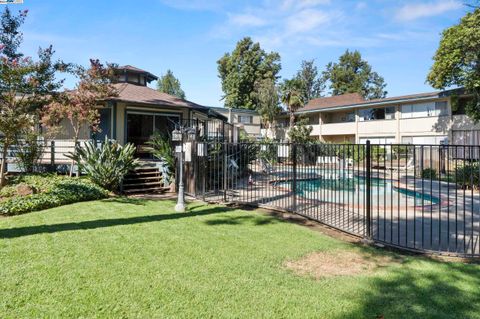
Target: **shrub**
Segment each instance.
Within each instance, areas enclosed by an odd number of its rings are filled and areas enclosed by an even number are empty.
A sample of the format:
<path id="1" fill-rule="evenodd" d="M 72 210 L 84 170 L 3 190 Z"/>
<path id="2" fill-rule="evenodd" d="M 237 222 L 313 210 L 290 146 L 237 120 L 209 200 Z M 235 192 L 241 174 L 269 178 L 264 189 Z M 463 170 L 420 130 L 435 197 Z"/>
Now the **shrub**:
<path id="1" fill-rule="evenodd" d="M 456 168 L 454 177 L 458 185 L 463 188 L 468 189 L 476 189 L 479 187 L 480 179 L 479 163 L 475 163 L 473 164 L 465 164 L 464 166 Z"/>
<path id="2" fill-rule="evenodd" d="M 40 134 L 35 131 L 28 131 L 19 138 L 16 139 L 16 153 L 17 163 L 22 172 L 31 173 L 38 171 L 39 166 L 38 163 L 45 150 L 45 142 L 40 139 Z"/>
<path id="3" fill-rule="evenodd" d="M 153 148 L 152 155 L 160 160 L 162 176 L 164 186 L 167 186 L 173 181 L 174 177 L 175 159 L 174 152 L 169 136 L 166 136 L 156 131 L 147 144 Z"/>
<path id="4" fill-rule="evenodd" d="M 424 168 L 421 173 L 421 177 L 425 179 L 437 179 L 438 177 L 437 170 L 436 170 L 432 168 Z"/>
<path id="5" fill-rule="evenodd" d="M 128 144 L 123 147 L 116 142 L 112 141 L 105 137 L 104 141 L 99 148 L 91 141 L 86 142 L 83 147 L 77 146 L 75 153 L 70 153 L 66 155 L 76 162 L 80 170 L 86 173 L 94 183 L 108 190 L 117 191 L 124 177 L 127 173 L 138 165 L 138 160 L 134 158 L 135 148 L 132 144 Z"/>
<path id="6" fill-rule="evenodd" d="M 40 210 L 78 202 L 82 201 L 102 199 L 108 196 L 108 192 L 90 181 L 86 179 L 69 179 L 71 178 L 37 176 L 29 179 L 37 181 L 43 181 L 47 183 L 46 191 L 39 193 L 23 196 L 14 196 L 5 200 L 0 203 L 0 214 L 7 215 L 15 215 Z"/>

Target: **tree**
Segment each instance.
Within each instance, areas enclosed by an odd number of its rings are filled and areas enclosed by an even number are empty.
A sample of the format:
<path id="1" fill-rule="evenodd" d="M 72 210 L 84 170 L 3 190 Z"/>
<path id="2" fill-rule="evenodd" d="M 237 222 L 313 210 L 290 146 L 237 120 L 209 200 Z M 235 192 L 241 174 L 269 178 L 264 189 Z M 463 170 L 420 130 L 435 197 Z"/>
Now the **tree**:
<path id="1" fill-rule="evenodd" d="M 480 7 L 471 12 L 466 14 L 459 23 L 443 31 L 439 46 L 434 57 L 434 63 L 427 77 L 427 82 L 437 89 L 444 89 L 448 87 L 455 86 L 463 87 L 467 93 L 473 96 L 467 103 L 465 110 L 467 114 L 476 122 L 480 121 Z"/>
<path id="2" fill-rule="evenodd" d="M 21 12 L 16 16 L 13 15 L 7 6 L 2 14 L 0 23 L 1 27 L 0 32 L 0 42 L 3 48 L 3 53 L 9 60 L 18 59 L 24 55 L 17 50 L 21 44 L 23 39 L 23 35 L 19 28 L 24 22 L 28 12 L 27 10 Z"/>
<path id="3" fill-rule="evenodd" d="M 301 64 L 301 69 L 297 72 L 296 77 L 300 84 L 300 93 L 304 104 L 306 104 L 312 99 L 316 98 L 321 97 L 323 92 L 325 88 L 325 82 L 324 78 L 320 76 L 317 68 L 313 60 L 303 60 Z"/>
<path id="4" fill-rule="evenodd" d="M 273 129 L 274 129 L 276 116 L 280 113 L 281 109 L 279 105 L 279 94 L 278 89 L 273 80 L 269 79 L 266 79 L 260 82 L 259 82 L 256 88 L 258 103 L 258 111 L 268 131 L 267 136 L 274 138 L 275 136 Z"/>
<path id="5" fill-rule="evenodd" d="M 282 103 L 286 106 L 287 111 L 289 112 L 290 118 L 290 122 L 289 124 L 291 130 L 295 124 L 295 112 L 304 105 L 302 100 L 301 93 L 300 85 L 299 81 L 295 78 L 291 79 L 285 79 L 281 86 L 281 99 Z"/>
<path id="6" fill-rule="evenodd" d="M 308 124 L 308 118 L 301 118 L 296 124 L 295 126 L 289 129 L 288 134 L 289 141 L 293 143 L 305 143 L 311 141 L 312 139 L 310 135 L 313 129 L 313 127 L 309 125 Z"/>
<path id="7" fill-rule="evenodd" d="M 362 59 L 361 54 L 357 51 L 350 52 L 348 49 L 344 54 L 340 56 L 338 63 L 330 62 L 326 67 L 326 71 L 324 71 L 324 79 L 329 82 L 330 88 L 332 95 L 339 95 L 347 93 L 358 93 L 367 99 L 384 98 L 388 92 L 384 90 L 386 86 L 383 77 L 374 72 L 368 62 Z"/>
<path id="8" fill-rule="evenodd" d="M 55 73 L 64 70 L 67 66 L 62 61 L 52 61 L 54 52 L 51 46 L 45 49 L 38 49 L 38 62 L 29 57 L 25 57 L 18 49 L 22 41 L 22 34 L 19 29 L 25 19 L 27 11 L 20 12 L 18 16 L 13 16 L 7 8 L 3 13 L 1 18 L 0 45 L 0 130 L 2 137 L 1 143 L 2 147 L 2 160 L 0 168 L 0 187 L 5 186 L 6 159 L 9 147 L 21 136 L 36 129 L 35 127 L 37 110 L 55 98 L 55 92 L 63 85 L 63 80 L 56 80 Z"/>
<path id="9" fill-rule="evenodd" d="M 176 78 L 171 70 L 167 70 L 166 74 L 161 76 L 157 83 L 157 90 L 180 98 L 185 100 L 185 92 L 181 89 L 181 85 L 179 80 Z"/>
<path id="10" fill-rule="evenodd" d="M 267 53 L 261 48 L 259 43 L 254 43 L 248 36 L 239 41 L 232 53 L 226 53 L 221 59 L 217 61 L 219 74 L 222 84 L 223 96 L 225 107 L 230 108 L 241 108 L 254 110 L 258 108 L 258 101 L 255 89 L 258 83 L 266 79 L 271 79 L 274 83 L 279 79 L 277 75 L 281 68 L 279 54 L 275 52 Z"/>
<path id="11" fill-rule="evenodd" d="M 79 81 L 73 91 L 64 91 L 60 98 L 45 106 L 43 109 L 42 123 L 49 129 L 54 129 L 59 127 L 62 120 L 67 119 L 71 126 L 74 133 L 74 145 L 77 146 L 81 128 L 87 126 L 94 132 L 99 131 L 99 117 L 98 106 L 104 99 L 117 96 L 118 93 L 112 83 L 114 76 L 115 65 L 109 64 L 105 66 L 98 60 L 90 59 L 90 68 L 86 69 L 80 66 L 76 66 L 73 73 L 78 77 Z M 71 163 L 70 176 L 73 176 L 73 170 L 74 162 Z M 75 158 L 75 153 L 71 156 Z"/>

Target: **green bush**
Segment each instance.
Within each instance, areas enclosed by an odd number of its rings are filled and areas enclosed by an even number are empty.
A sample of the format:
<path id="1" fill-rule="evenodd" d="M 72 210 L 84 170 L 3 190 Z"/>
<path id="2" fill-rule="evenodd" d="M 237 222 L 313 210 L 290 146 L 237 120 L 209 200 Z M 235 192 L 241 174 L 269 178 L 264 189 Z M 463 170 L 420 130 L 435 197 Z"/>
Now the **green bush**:
<path id="1" fill-rule="evenodd" d="M 5 200 L 0 202 L 0 215 L 15 215 L 40 210 L 78 202 L 83 201 L 101 199 L 108 196 L 108 192 L 85 178 L 75 179 L 57 176 L 34 175 L 19 178 L 16 182 L 19 180 L 26 180 L 25 184 L 33 188 L 37 187 L 41 192 L 23 196 L 11 196 Z M 16 185 L 7 186 L 10 188 Z"/>
<path id="2" fill-rule="evenodd" d="M 468 189 L 477 189 L 480 184 L 480 175 L 479 166 L 478 162 L 473 164 L 465 164 L 464 166 L 456 168 L 454 177 L 458 185 L 463 188 Z"/>
<path id="3" fill-rule="evenodd" d="M 421 177 L 425 179 L 437 179 L 438 177 L 437 170 L 436 170 L 432 168 L 424 168 L 421 173 Z"/>
<path id="4" fill-rule="evenodd" d="M 75 161 L 81 171 L 87 174 L 94 183 L 108 190 L 117 191 L 124 177 L 127 173 L 138 165 L 138 160 L 134 158 L 135 152 L 135 148 L 131 143 L 123 146 L 114 141 L 110 141 L 106 136 L 104 141 L 100 147 L 97 147 L 92 141 L 86 142 L 83 147 L 77 146 L 75 153 L 67 153 L 67 157 Z"/>
<path id="5" fill-rule="evenodd" d="M 174 150 L 172 145 L 171 140 L 168 135 L 163 135 L 159 132 L 155 132 L 154 134 L 147 143 L 147 145 L 151 146 L 153 149 L 152 155 L 160 160 L 162 179 L 164 186 L 168 186 L 174 179 L 175 169 L 175 157 Z"/>

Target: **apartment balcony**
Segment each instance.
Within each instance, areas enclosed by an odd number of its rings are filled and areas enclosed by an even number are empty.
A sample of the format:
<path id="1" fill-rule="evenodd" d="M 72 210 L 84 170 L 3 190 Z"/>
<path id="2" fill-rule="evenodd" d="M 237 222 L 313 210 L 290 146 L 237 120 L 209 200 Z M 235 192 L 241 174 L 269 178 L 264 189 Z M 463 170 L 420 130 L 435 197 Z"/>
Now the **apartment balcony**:
<path id="1" fill-rule="evenodd" d="M 311 125 L 312 129 L 311 135 L 314 136 L 319 136 L 320 134 L 320 125 L 316 124 L 318 125 Z"/>
<path id="2" fill-rule="evenodd" d="M 320 131 L 322 136 L 323 135 L 347 135 L 356 134 L 356 123 L 354 122 L 342 122 L 340 123 L 330 123 L 322 124 L 321 127 L 321 132 L 320 129 L 320 125 L 314 125 L 318 127 L 319 133 L 315 135 L 320 135 Z M 314 135 L 313 133 L 312 131 L 312 135 Z"/>
<path id="3" fill-rule="evenodd" d="M 358 122 L 358 134 L 364 134 L 382 136 L 386 134 L 391 135 L 395 135 L 397 131 L 397 120 L 373 120 L 371 121 L 364 121 Z"/>
<path id="4" fill-rule="evenodd" d="M 426 132 L 437 133 L 443 133 L 447 132 L 450 126 L 450 116 L 434 116 L 432 117 L 428 117 L 410 118 L 400 119 L 400 133 L 422 133 Z"/>

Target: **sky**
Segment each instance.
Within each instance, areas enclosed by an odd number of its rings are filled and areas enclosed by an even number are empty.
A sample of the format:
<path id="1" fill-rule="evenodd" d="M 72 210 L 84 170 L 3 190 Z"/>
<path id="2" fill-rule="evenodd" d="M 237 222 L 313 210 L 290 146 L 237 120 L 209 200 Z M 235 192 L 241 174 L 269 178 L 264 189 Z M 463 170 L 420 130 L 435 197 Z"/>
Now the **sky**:
<path id="1" fill-rule="evenodd" d="M 395 1 L 391 0 L 352 1 L 348 0 L 189 0 L 24 0 L 23 4 L 9 6 L 14 10 L 30 10 L 23 28 L 24 38 L 22 49 L 27 55 L 34 55 L 39 46 L 44 47 L 52 44 L 58 57 L 65 61 L 87 65 L 90 57 L 121 65 L 130 64 L 160 76 L 170 68 L 179 79 L 188 99 L 200 104 L 210 106 L 223 106 L 221 85 L 217 70 L 217 60 L 235 48 L 236 42 L 245 36 L 249 36 L 267 51 L 277 51 L 281 56 L 282 69 L 280 75 L 284 78 L 291 78 L 299 68 L 302 60 L 313 59 L 321 72 L 328 62 L 335 61 L 347 49 L 360 51 L 362 55 L 385 80 L 389 96 L 427 92 L 433 90 L 425 82 L 442 30 L 457 23 L 469 9 L 462 0 Z M 73 88 L 74 78 L 67 78 L 65 85 Z"/>

